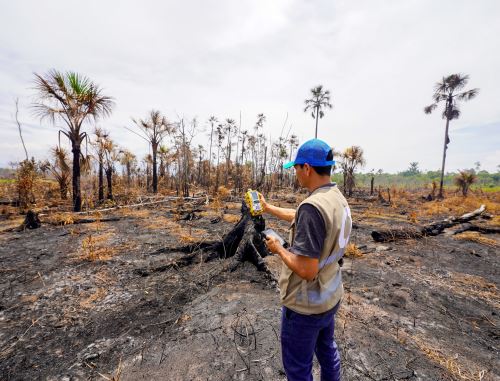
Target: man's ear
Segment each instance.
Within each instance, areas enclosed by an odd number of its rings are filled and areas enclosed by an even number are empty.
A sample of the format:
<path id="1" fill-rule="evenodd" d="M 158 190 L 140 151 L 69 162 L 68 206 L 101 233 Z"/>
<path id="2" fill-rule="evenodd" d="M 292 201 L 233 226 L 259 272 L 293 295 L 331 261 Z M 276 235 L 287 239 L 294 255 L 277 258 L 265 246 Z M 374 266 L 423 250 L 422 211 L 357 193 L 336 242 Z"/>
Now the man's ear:
<path id="1" fill-rule="evenodd" d="M 312 168 L 311 167 L 308 163 L 305 163 L 304 166 L 305 171 L 307 176 L 309 176 L 311 172 Z"/>

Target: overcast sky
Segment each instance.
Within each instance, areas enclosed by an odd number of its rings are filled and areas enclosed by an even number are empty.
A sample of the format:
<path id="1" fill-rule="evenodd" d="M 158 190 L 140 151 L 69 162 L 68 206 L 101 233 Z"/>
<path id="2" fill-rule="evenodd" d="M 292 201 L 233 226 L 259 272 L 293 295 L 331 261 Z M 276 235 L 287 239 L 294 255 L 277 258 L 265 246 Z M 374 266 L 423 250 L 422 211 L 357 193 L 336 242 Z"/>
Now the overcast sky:
<path id="1" fill-rule="evenodd" d="M 99 84 L 116 102 L 112 116 L 100 122 L 119 145 L 129 148 L 140 157 L 147 153 L 147 145 L 123 127 L 132 125 L 130 117 L 144 118 L 152 108 L 160 109 L 169 119 L 197 117 L 203 127 L 210 115 L 238 120 L 241 111 L 243 129 L 252 128 L 259 112 L 267 115 L 266 134 L 278 137 L 288 112 L 288 125 L 302 142 L 314 136 L 314 120 L 302 110 L 311 88 L 320 84 L 331 91 L 333 107 L 319 123 L 319 136 L 340 151 L 353 144 L 364 148 L 367 163 L 365 170 L 382 168 L 386 172 L 402 171 L 415 160 L 422 169 L 440 169 L 445 124 L 439 109 L 431 115 L 424 115 L 423 107 L 431 103 L 434 84 L 445 75 L 459 72 L 471 75 L 468 88 L 481 88 L 478 97 L 463 105 L 461 118 L 451 123 L 447 170 L 470 168 L 479 160 L 483 169 L 496 172 L 500 159 L 500 1 L 492 0 L 301 1 L 297 0 L 200 1 L 48 0 L 0 0 L 0 167 L 22 159 L 24 155 L 14 119 L 14 98 L 20 98 L 20 117 L 29 154 L 39 159 L 47 157 L 48 149 L 56 143 L 58 128 L 34 118 L 29 107 L 34 98 L 33 73 L 45 73 L 52 68 L 79 72 Z M 199 133 L 197 143 L 206 143 L 206 133 Z"/>

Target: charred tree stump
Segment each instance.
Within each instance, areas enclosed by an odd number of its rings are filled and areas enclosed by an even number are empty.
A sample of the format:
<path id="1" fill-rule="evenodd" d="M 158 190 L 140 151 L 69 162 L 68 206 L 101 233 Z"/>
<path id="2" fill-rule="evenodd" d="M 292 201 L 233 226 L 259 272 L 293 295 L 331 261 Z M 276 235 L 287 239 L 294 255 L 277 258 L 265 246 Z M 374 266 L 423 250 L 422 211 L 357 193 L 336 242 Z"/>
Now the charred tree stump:
<path id="1" fill-rule="evenodd" d="M 389 229 L 372 231 L 371 236 L 377 242 L 384 242 L 395 241 L 400 239 L 417 238 L 421 238 L 427 236 L 435 236 L 440 234 L 447 228 L 453 227 L 453 226 L 466 223 L 471 220 L 481 215 L 485 210 L 485 205 L 481 205 L 481 207 L 474 211 L 458 217 L 452 217 L 420 227 L 408 227 L 396 229 Z"/>
<path id="2" fill-rule="evenodd" d="M 24 221 L 20 227 L 20 230 L 31 229 L 35 229 L 41 227 L 41 223 L 37 213 L 31 210 L 30 209 L 27 213 Z"/>
<path id="3" fill-rule="evenodd" d="M 161 248 L 150 254 L 153 255 L 161 254 L 171 252 L 184 252 L 189 254 L 174 263 L 163 266 L 153 271 L 164 271 L 168 268 L 173 267 L 181 267 L 189 265 L 193 263 L 198 259 L 203 262 L 209 262 L 218 259 L 227 259 L 231 258 L 232 262 L 227 269 L 232 272 L 237 269 L 239 265 L 247 261 L 255 265 L 258 270 L 267 273 L 271 280 L 275 282 L 277 281 L 268 268 L 263 258 L 271 254 L 267 249 L 261 234 L 265 227 L 265 220 L 262 216 L 252 217 L 246 204 L 242 201 L 241 214 L 241 218 L 231 230 L 225 235 L 221 241 L 206 242 L 178 247 L 166 248 Z M 140 274 L 144 276 L 149 275 L 145 273 Z"/>

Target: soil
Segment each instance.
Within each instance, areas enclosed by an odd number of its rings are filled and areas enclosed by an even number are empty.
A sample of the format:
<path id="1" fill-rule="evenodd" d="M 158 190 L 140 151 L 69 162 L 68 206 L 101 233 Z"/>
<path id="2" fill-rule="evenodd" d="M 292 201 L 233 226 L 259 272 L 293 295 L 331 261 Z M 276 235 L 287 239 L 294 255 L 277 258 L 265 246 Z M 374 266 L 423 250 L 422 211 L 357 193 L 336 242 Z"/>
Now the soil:
<path id="1" fill-rule="evenodd" d="M 187 255 L 181 252 L 157 253 L 159 248 L 183 246 L 188 242 L 219 239 L 231 229 L 239 214 L 239 204 L 230 205 L 221 221 L 213 224 L 211 211 L 203 212 L 198 220 L 174 222 L 174 216 L 161 206 L 137 211 L 109 211 L 105 217 L 121 217 L 116 221 L 60 226 L 43 223 L 39 229 L 0 233 L 0 380 L 102 380 L 107 379 L 140 380 L 285 380 L 279 346 L 280 308 L 278 290 L 266 275 L 247 263 L 229 272 L 229 259 L 205 263 L 197 261 L 188 266 L 166 266 Z M 345 296 L 336 320 L 336 339 L 342 354 L 343 380 L 500 380 L 499 341 L 500 337 L 499 246 L 456 239 L 447 233 L 434 237 L 377 244 L 369 237 L 373 229 L 409 225 L 401 210 L 385 205 L 386 215 L 363 217 L 369 202 L 352 199 L 351 204 L 355 226 L 351 239 L 364 254 L 345 258 L 343 269 Z M 286 237 L 287 224 L 266 216 L 267 224 Z M 271 256 L 265 260 L 276 277 L 281 265 L 279 257 Z M 319 367 L 315 362 L 314 375 L 319 380 Z M 498 235 L 489 235 L 490 239 L 498 240 Z"/>

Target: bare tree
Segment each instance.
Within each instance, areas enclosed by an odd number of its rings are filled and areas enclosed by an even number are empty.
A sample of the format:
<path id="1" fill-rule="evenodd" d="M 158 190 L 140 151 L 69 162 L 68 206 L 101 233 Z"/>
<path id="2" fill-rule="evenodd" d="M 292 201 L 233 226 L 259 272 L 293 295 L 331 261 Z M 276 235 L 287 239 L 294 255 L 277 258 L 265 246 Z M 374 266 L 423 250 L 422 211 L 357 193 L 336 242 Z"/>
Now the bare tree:
<path id="1" fill-rule="evenodd" d="M 141 133 L 139 135 L 151 145 L 152 153 L 152 178 L 153 194 L 158 192 L 157 158 L 157 154 L 159 146 L 165 137 L 172 134 L 174 130 L 174 126 L 163 116 L 161 115 L 160 111 L 152 110 L 147 119 L 140 119 L 138 120 L 132 119 L 135 124 L 139 129 Z"/>
<path id="2" fill-rule="evenodd" d="M 211 116 L 208 120 L 211 126 L 210 138 L 209 153 L 208 181 L 207 188 L 209 191 L 211 184 L 211 179 L 212 159 L 212 148 L 213 140 L 214 126 L 218 121 L 216 117 L 215 116 Z"/>
<path id="3" fill-rule="evenodd" d="M 29 160 L 28 153 L 25 144 L 22 134 L 22 131 L 21 124 L 19 121 L 18 117 L 19 111 L 19 107 L 18 102 L 19 104 L 19 98 L 16 98 L 15 101 L 15 106 L 16 110 L 15 114 L 15 118 L 18 128 L 21 141 L 25 152 L 26 158 L 26 160 Z"/>
<path id="4" fill-rule="evenodd" d="M 132 168 L 136 165 L 137 159 L 136 161 L 136 156 L 130 151 L 126 149 L 123 149 L 119 151 L 120 155 L 121 153 L 120 162 L 125 167 L 127 179 L 127 185 L 130 186 L 131 184 Z"/>

